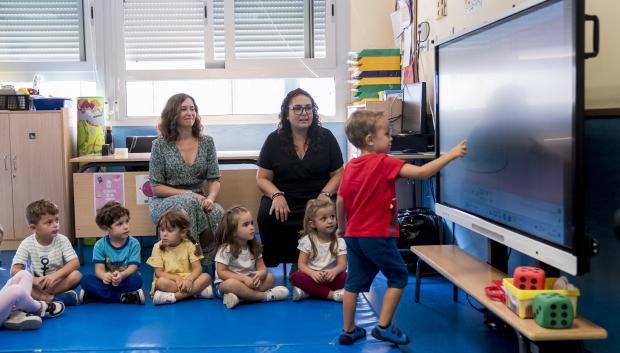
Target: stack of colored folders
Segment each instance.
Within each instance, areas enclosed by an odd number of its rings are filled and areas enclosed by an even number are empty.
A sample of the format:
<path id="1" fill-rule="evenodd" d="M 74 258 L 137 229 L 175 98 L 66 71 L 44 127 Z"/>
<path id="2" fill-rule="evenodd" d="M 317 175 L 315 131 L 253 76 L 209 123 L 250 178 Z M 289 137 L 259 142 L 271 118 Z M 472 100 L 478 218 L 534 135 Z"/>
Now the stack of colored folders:
<path id="1" fill-rule="evenodd" d="M 400 49 L 395 49 L 365 49 L 358 53 L 352 63 L 353 68 L 352 78 L 354 97 L 354 103 L 361 103 L 380 100 L 380 92 L 387 90 L 401 90 Z"/>

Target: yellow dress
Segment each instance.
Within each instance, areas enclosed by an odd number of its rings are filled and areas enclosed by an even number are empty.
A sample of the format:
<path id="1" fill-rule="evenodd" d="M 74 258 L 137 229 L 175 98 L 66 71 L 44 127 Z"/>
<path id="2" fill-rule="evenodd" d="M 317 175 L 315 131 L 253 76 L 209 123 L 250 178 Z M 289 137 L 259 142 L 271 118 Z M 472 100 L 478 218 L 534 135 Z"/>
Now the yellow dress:
<path id="1" fill-rule="evenodd" d="M 161 241 L 154 244 L 151 256 L 147 259 L 147 264 L 154 268 L 162 268 L 164 272 L 171 274 L 177 275 L 184 278 L 191 274 L 192 267 L 191 263 L 202 260 L 203 256 L 195 256 L 196 245 L 189 240 L 185 240 L 175 247 L 168 247 L 163 250 L 161 248 Z M 155 283 L 158 278 L 154 274 L 150 295 L 153 296 L 155 291 Z"/>

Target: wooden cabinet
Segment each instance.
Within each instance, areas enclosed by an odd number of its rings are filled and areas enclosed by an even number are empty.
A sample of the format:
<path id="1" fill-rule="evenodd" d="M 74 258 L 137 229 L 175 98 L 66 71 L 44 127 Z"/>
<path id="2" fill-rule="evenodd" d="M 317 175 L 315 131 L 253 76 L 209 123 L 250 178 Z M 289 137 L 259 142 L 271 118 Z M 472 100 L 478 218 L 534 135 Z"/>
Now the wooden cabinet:
<path id="1" fill-rule="evenodd" d="M 2 249 L 16 249 L 22 239 L 30 234 L 25 217 L 25 211 L 28 204 L 42 198 L 46 198 L 57 204 L 60 210 L 60 233 L 73 237 L 71 198 L 71 168 L 69 163 L 71 147 L 71 140 L 69 130 L 69 119 L 67 109 L 56 111 L 0 112 L 0 189 L 0 222 L 5 230 L 5 235 Z"/>

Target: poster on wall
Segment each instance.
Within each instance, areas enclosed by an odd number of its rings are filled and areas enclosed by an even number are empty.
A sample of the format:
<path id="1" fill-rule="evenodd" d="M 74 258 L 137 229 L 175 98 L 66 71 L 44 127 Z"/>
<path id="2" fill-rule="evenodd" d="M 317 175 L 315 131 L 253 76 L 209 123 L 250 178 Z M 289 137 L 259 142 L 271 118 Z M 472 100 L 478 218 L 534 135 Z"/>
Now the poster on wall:
<path id="1" fill-rule="evenodd" d="M 109 201 L 115 200 L 125 206 L 124 181 L 124 173 L 94 173 L 93 176 L 94 200 L 94 205 L 95 211 L 105 205 Z"/>
<path id="2" fill-rule="evenodd" d="M 152 197 L 154 196 L 148 175 L 135 175 L 136 195 L 136 205 L 148 205 Z"/>
<path id="3" fill-rule="evenodd" d="M 481 8 L 482 4 L 482 0 L 464 0 L 465 6 L 465 12 L 468 13 L 472 13 L 477 11 Z"/>

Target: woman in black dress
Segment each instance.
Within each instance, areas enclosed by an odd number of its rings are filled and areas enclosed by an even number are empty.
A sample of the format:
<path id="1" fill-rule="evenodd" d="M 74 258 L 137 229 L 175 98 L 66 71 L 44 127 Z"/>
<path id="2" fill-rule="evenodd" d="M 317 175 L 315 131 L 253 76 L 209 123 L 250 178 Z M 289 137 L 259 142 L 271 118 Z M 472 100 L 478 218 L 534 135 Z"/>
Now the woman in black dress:
<path id="1" fill-rule="evenodd" d="M 343 160 L 341 151 L 336 139 L 329 130 L 320 126 L 317 106 L 312 97 L 305 91 L 298 88 L 288 93 L 282 102 L 278 129 L 269 135 L 262 147 L 258 161 L 257 184 L 264 195 L 261 200 L 257 219 L 263 248 L 263 258 L 266 265 L 270 267 L 276 266 L 280 263 L 297 263 L 298 255 L 297 245 L 302 224 L 305 205 L 308 200 L 314 198 L 323 198 L 328 199 L 335 195 L 341 179 Z"/>

